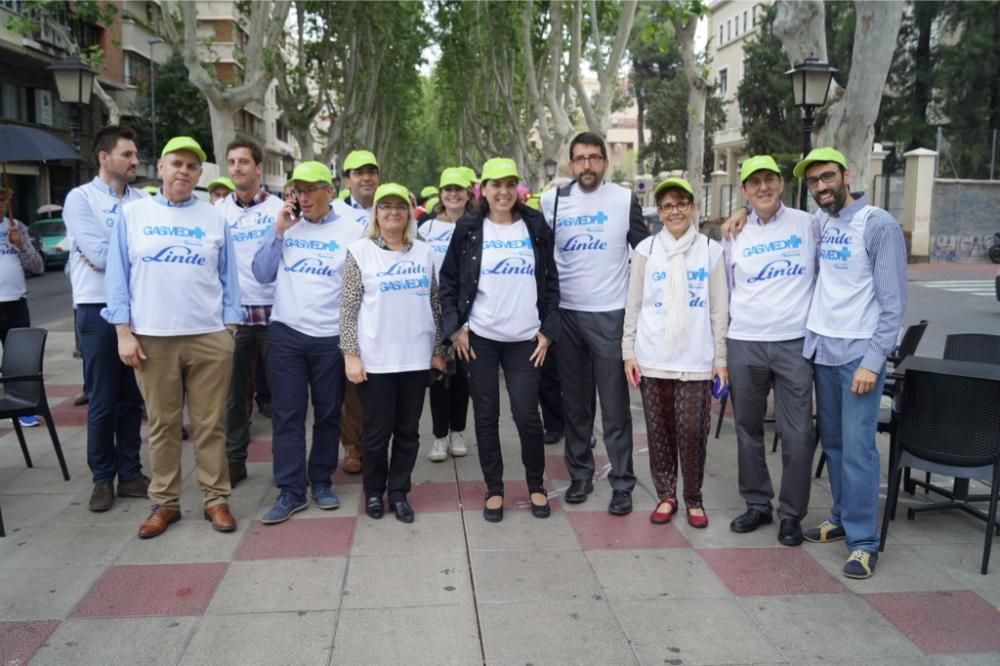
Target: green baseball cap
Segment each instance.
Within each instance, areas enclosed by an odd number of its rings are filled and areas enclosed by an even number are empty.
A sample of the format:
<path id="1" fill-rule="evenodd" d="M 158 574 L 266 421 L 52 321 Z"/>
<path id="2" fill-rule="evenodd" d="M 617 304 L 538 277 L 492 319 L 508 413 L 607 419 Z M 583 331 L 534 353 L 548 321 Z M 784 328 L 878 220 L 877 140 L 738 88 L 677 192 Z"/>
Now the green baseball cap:
<path id="1" fill-rule="evenodd" d="M 350 189 L 346 188 L 341 189 L 336 198 L 340 200 L 346 200 L 350 195 Z"/>
<path id="2" fill-rule="evenodd" d="M 140 188 L 140 190 L 150 195 L 155 195 L 159 192 L 159 188 L 154 185 L 147 185 Z"/>
<path id="3" fill-rule="evenodd" d="M 759 155 L 751 157 L 743 162 L 740 169 L 740 182 L 743 183 L 755 172 L 761 170 L 767 170 L 781 176 L 781 172 L 775 160 L 769 155 Z"/>
<path id="4" fill-rule="evenodd" d="M 794 177 L 799 178 L 803 177 L 806 170 L 812 163 L 821 163 L 830 162 L 835 163 L 846 169 L 847 165 L 846 160 L 843 154 L 831 147 L 821 147 L 811 150 L 805 158 L 796 164 L 793 170 Z"/>
<path id="5" fill-rule="evenodd" d="M 379 165 L 373 153 L 367 150 L 355 150 L 348 154 L 343 163 L 342 169 L 345 174 L 354 169 L 360 168 L 364 166 L 373 166 L 377 169 Z"/>
<path id="6" fill-rule="evenodd" d="M 670 188 L 678 188 L 688 193 L 693 197 L 694 193 L 690 183 L 685 179 L 678 177 L 670 177 L 658 184 L 654 190 L 654 199 L 658 198 L 661 191 Z"/>
<path id="7" fill-rule="evenodd" d="M 161 153 L 161 158 L 169 153 L 181 151 L 188 151 L 192 152 L 198 157 L 200 162 L 205 162 L 207 158 L 206 154 L 196 140 L 188 136 L 177 136 L 169 140 L 164 147 Z"/>
<path id="8" fill-rule="evenodd" d="M 457 186 L 467 189 L 471 186 L 471 182 L 466 171 L 467 167 L 452 167 L 443 170 L 440 177 L 439 187 L 443 188 L 447 186 Z"/>
<path id="9" fill-rule="evenodd" d="M 439 197 L 435 196 L 428 199 L 425 203 L 425 211 L 432 211 L 436 207 L 439 202 Z"/>
<path id="10" fill-rule="evenodd" d="M 231 191 L 235 191 L 235 183 L 228 177 L 223 176 L 215 179 L 208 183 L 206 189 L 210 192 L 218 186 L 223 186 Z"/>
<path id="11" fill-rule="evenodd" d="M 496 157 L 491 159 L 484 163 L 481 173 L 482 174 L 481 181 L 494 180 L 498 180 L 510 177 L 520 179 L 516 164 L 512 159 Z"/>
<path id="12" fill-rule="evenodd" d="M 401 198 L 409 207 L 410 203 L 410 194 L 408 189 L 403 185 L 396 183 L 386 183 L 381 185 L 376 189 L 374 197 L 374 204 L 376 204 L 381 200 L 389 196 L 395 196 Z"/>
<path id="13" fill-rule="evenodd" d="M 322 183 L 332 186 L 332 175 L 330 169 L 325 165 L 316 161 L 308 161 L 300 163 L 296 166 L 292 174 L 291 181 L 300 181 L 312 183 Z"/>
<path id="14" fill-rule="evenodd" d="M 475 170 L 470 167 L 464 166 L 456 167 L 464 173 L 471 186 L 471 184 L 479 183 L 480 181 L 476 174 Z"/>
<path id="15" fill-rule="evenodd" d="M 425 199 L 433 196 L 438 194 L 438 188 L 431 185 L 424 187 L 420 192 L 420 197 Z"/>

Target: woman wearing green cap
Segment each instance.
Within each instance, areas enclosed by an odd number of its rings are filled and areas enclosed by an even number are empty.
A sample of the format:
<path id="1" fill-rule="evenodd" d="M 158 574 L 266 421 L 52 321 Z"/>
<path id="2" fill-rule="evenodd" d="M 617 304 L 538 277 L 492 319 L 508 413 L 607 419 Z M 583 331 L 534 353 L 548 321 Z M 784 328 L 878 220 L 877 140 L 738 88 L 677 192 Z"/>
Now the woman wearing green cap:
<path id="1" fill-rule="evenodd" d="M 434 441 L 428 457 L 431 461 L 438 462 L 446 460 L 449 454 L 456 457 L 466 456 L 467 448 L 463 434 L 466 426 L 469 397 L 468 385 L 464 367 L 458 367 L 453 351 L 449 347 L 448 381 L 433 383 L 430 389 L 430 400 Z M 440 176 L 440 205 L 435 209 L 436 217 L 427 221 L 419 227 L 418 234 L 430 247 L 433 253 L 435 268 L 438 274 L 447 251 L 457 222 L 472 209 L 469 180 L 459 168 L 446 168 Z"/>
<path id="2" fill-rule="evenodd" d="M 540 213 L 518 202 L 517 186 L 520 179 L 514 160 L 495 157 L 484 164 L 482 174 L 482 200 L 479 210 L 464 216 L 457 224 L 441 270 L 442 329 L 454 347 L 458 357 L 468 364 L 469 387 L 473 402 L 480 463 L 487 487 L 484 518 L 492 523 L 502 521 L 504 488 L 499 426 L 499 371 L 502 367 L 519 436 L 533 516 L 544 518 L 550 514 L 544 482 L 544 449 L 542 425 L 538 410 L 541 369 L 550 343 L 559 336 L 559 290 L 551 232 Z"/>
<path id="3" fill-rule="evenodd" d="M 383 495 L 388 491 L 389 508 L 400 522 L 412 522 L 415 514 L 406 500 L 419 445 L 419 422 L 430 369 L 443 373 L 446 368 L 440 330 L 440 308 L 431 247 L 416 241 L 416 227 L 406 187 L 393 183 L 379 185 L 374 196 L 374 210 L 365 237 L 350 244 L 345 262 L 340 323 L 340 345 L 344 355 L 346 379 L 356 385 L 363 409 L 363 479 L 367 515 L 376 520 L 384 515 Z"/>
<path id="4" fill-rule="evenodd" d="M 697 232 L 693 191 L 686 179 L 669 178 L 655 187 L 654 194 L 663 230 L 638 244 L 633 255 L 622 345 L 626 381 L 641 388 L 647 430 L 651 475 L 660 501 L 649 519 L 656 524 L 669 523 L 678 506 L 676 497 L 678 458 L 684 475 L 684 491 L 688 523 L 697 528 L 707 527 L 708 519 L 703 507 L 701 490 L 709 431 L 713 375 L 722 387 L 727 383 L 726 338 L 728 323 L 728 288 L 722 246 Z"/>

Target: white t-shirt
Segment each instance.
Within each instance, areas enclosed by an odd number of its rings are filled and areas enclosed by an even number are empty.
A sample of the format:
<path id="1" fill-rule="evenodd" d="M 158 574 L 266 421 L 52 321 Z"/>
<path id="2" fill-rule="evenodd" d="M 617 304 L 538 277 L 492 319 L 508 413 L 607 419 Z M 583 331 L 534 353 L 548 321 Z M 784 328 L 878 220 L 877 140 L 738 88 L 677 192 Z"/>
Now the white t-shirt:
<path id="1" fill-rule="evenodd" d="M 367 372 L 388 373 L 428 370 L 434 347 L 435 327 L 430 295 L 431 273 L 434 269 L 431 249 L 425 242 L 415 241 L 407 252 L 398 252 L 380 248 L 370 239 L 363 238 L 350 243 L 348 250 L 358 264 L 362 277 L 364 292 L 358 316 L 358 341 L 362 361 Z"/>
<path id="2" fill-rule="evenodd" d="M 521 342 L 533 339 L 541 328 L 537 305 L 537 288 L 533 247 L 529 232 L 522 219 L 508 225 L 499 225 L 486 218 L 483 224 L 483 238 L 482 261 L 477 293 L 469 315 L 470 330 L 482 337 L 501 342 Z"/>
<path id="3" fill-rule="evenodd" d="M 271 305 L 274 299 L 274 283 L 262 284 L 255 279 L 252 273 L 253 259 L 263 240 L 273 226 L 277 215 L 283 206 L 283 201 L 278 197 L 269 194 L 264 202 L 247 208 L 241 206 L 236 202 L 236 193 L 231 193 L 221 200 L 216 205 L 222 212 L 230 229 L 238 271 L 242 305 Z"/>
<path id="4" fill-rule="evenodd" d="M 418 230 L 418 234 L 431 248 L 436 272 L 440 276 L 440 270 L 456 226 L 454 222 L 436 219 L 426 221 Z"/>
<path id="5" fill-rule="evenodd" d="M 275 285 L 275 296 L 271 320 L 279 321 L 301 333 L 316 337 L 330 337 L 339 335 L 339 326 L 343 265 L 348 245 L 362 236 L 365 230 L 351 218 L 341 217 L 338 209 L 338 217 L 324 224 L 311 223 L 304 218 L 285 232 Z"/>
<path id="6" fill-rule="evenodd" d="M 699 235 L 685 254 L 689 295 L 688 306 L 689 310 L 685 345 L 671 349 L 666 342 L 666 308 L 664 290 L 669 269 L 666 252 L 658 234 L 669 233 L 664 230 L 638 244 L 635 250 L 647 258 L 644 276 L 643 291 L 635 339 L 635 357 L 640 366 L 664 372 L 711 372 L 714 363 L 715 347 L 710 317 L 710 294 L 707 280 L 723 253 L 721 245 Z"/>
<path id="7" fill-rule="evenodd" d="M 605 183 L 592 192 L 583 192 L 577 185 L 573 185 L 568 196 L 559 197 L 558 219 L 554 221 L 554 246 L 560 286 L 560 308 L 588 312 L 602 312 L 624 309 L 627 298 L 629 267 L 629 249 L 628 240 L 632 194 L 629 190 L 611 183 Z M 542 195 L 541 208 L 548 224 L 552 227 L 557 189 L 551 189 Z"/>
<path id="8" fill-rule="evenodd" d="M 730 280 L 730 323 L 728 337 L 736 340 L 759 341 L 781 341 L 802 338 L 805 334 L 806 322 L 816 277 L 816 248 L 818 240 L 818 226 L 809 213 L 781 206 L 772 220 L 763 225 L 754 213 L 741 233 L 727 244 Z"/>
<path id="9" fill-rule="evenodd" d="M 8 232 L 10 225 L 8 218 L 4 217 L 0 222 L 0 302 L 10 302 L 19 300 L 26 295 L 26 282 L 17 247 L 8 243 Z M 22 242 L 27 243 L 31 242 L 26 232 L 22 227 Z"/>

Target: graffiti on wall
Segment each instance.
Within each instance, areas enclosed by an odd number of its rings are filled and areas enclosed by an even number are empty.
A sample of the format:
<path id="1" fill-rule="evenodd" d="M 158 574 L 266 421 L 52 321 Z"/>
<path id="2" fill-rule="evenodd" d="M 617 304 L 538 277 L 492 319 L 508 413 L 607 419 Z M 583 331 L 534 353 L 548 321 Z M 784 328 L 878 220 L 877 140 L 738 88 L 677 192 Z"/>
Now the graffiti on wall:
<path id="1" fill-rule="evenodd" d="M 993 235 L 955 235 L 944 234 L 932 236 L 930 247 L 930 262 L 975 262 L 988 261 L 987 253 L 993 241 Z"/>

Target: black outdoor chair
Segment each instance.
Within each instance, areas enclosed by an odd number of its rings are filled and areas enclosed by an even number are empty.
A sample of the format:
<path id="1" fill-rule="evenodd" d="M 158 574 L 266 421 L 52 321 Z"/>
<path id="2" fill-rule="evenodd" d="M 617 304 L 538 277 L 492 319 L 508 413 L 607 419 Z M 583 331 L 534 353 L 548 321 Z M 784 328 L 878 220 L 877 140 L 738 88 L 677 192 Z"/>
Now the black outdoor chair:
<path id="1" fill-rule="evenodd" d="M 18 417 L 37 415 L 44 417 L 63 476 L 67 482 L 70 478 L 46 396 L 42 369 L 47 330 L 39 328 L 15 328 L 10 330 L 3 348 L 1 385 L 5 391 L 0 401 L 0 419 L 11 419 L 27 466 L 33 468 L 32 462 Z M 2 517 L 0 517 L 0 536 L 4 536 Z"/>
<path id="2" fill-rule="evenodd" d="M 898 500 L 902 467 L 911 467 L 959 478 L 992 479 L 987 513 L 963 501 L 951 501 L 908 509 L 907 518 L 912 521 L 918 512 L 958 509 L 987 522 L 981 570 L 986 575 L 997 516 L 998 495 L 1000 491 L 1000 404 L 1000 367 L 987 364 L 914 357 L 904 365 L 905 373 L 901 408 L 896 430 L 896 440 L 890 465 L 890 475 L 881 532 L 880 551 L 885 549 L 889 518 L 894 514 Z"/>

